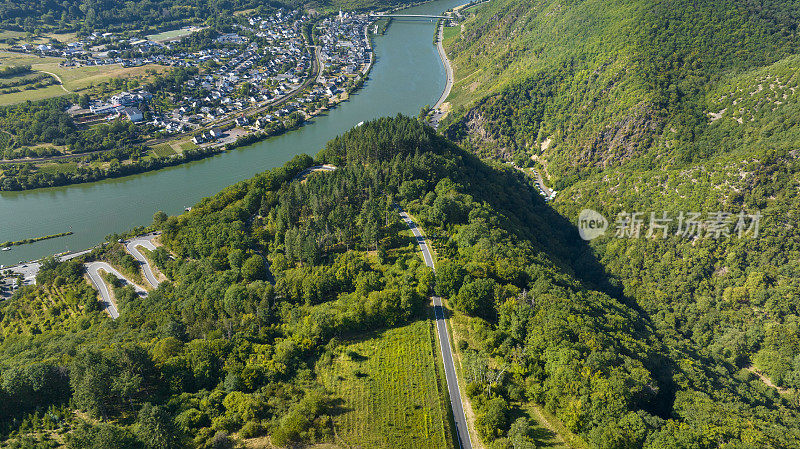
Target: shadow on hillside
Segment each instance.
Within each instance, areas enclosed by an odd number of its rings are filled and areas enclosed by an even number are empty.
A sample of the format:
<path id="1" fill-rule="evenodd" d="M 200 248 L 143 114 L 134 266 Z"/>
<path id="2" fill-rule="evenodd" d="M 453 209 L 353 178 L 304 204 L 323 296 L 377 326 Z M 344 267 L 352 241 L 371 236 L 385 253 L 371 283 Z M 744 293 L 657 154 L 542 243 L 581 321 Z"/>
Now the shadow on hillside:
<path id="1" fill-rule="evenodd" d="M 586 288 L 604 293 L 636 312 L 636 318 L 629 323 L 632 331 L 642 339 L 651 339 L 656 332 L 649 316 L 634 299 L 625 296 L 620 281 L 610 275 L 599 261 L 592 247 L 580 237 L 576 223 L 578 217 L 564 217 L 546 203 L 536 190 L 532 179 L 516 170 L 495 170 L 468 152 L 464 159 L 467 169 L 473 171 L 472 176 L 485 182 L 473 183 L 468 190 L 477 201 L 486 202 L 502 213 L 513 225 L 507 228 L 519 239 L 531 242 L 536 249 L 547 255 L 555 265 L 581 282 Z M 642 398 L 642 407 L 663 418 L 669 417 L 672 410 L 676 388 L 671 374 L 676 371 L 675 363 L 665 355 L 654 353 L 645 362 L 658 384 L 647 398 Z"/>

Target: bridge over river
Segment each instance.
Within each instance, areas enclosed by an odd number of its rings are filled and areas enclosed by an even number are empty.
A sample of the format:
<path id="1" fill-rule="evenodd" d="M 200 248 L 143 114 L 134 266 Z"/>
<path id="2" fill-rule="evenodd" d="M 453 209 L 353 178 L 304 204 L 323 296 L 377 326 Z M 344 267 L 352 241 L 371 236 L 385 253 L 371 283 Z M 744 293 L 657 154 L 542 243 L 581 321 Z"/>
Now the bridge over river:
<path id="1" fill-rule="evenodd" d="M 379 14 L 369 14 L 370 17 L 379 18 L 387 17 L 396 18 L 422 18 L 429 19 L 449 18 L 449 16 L 437 15 L 415 14 L 383 14 L 377 13 Z"/>

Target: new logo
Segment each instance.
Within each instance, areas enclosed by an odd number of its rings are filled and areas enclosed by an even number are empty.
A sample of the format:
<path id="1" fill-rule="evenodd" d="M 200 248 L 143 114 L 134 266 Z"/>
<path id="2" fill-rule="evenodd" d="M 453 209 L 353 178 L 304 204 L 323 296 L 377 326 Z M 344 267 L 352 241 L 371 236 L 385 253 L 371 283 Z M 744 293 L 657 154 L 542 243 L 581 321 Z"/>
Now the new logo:
<path id="1" fill-rule="evenodd" d="M 608 220 L 601 214 L 591 209 L 583 209 L 580 213 L 578 219 L 578 229 L 581 238 L 588 241 L 596 238 L 604 234 L 609 224 Z"/>

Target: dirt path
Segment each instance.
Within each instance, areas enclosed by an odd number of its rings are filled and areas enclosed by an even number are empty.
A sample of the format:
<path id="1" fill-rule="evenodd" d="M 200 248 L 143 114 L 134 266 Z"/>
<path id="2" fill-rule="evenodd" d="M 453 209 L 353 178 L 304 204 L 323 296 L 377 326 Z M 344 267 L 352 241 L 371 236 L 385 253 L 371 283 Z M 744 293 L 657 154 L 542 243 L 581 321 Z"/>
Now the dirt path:
<path id="1" fill-rule="evenodd" d="M 532 409 L 536 419 L 540 425 L 544 426 L 548 431 L 552 432 L 553 436 L 553 441 L 558 444 L 562 445 L 566 447 L 571 447 L 561 435 L 558 431 L 549 421 L 542 413 L 538 405 L 534 405 Z"/>
<path id="2" fill-rule="evenodd" d="M 757 369 L 753 364 L 749 366 L 744 368 L 754 374 L 766 385 L 777 390 L 781 394 L 787 394 L 791 393 L 791 390 L 775 385 L 770 379 Z"/>
<path id="3" fill-rule="evenodd" d="M 43 73 L 45 73 L 50 75 L 54 77 L 57 81 L 59 85 L 64 91 L 68 93 L 73 93 L 67 89 L 66 88 L 63 83 L 60 77 L 56 74 L 51 72 L 40 70 Z"/>

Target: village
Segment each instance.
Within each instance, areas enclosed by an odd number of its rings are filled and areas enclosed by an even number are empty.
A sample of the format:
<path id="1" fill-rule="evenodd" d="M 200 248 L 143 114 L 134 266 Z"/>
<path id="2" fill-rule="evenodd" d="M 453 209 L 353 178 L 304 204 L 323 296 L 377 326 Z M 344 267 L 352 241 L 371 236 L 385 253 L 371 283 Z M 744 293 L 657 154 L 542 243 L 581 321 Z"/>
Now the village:
<path id="1" fill-rule="evenodd" d="M 190 26 L 163 40 L 158 35 L 145 37 L 125 37 L 109 33 L 96 33 L 78 41 L 66 44 L 18 45 L 13 51 L 65 58 L 60 65 L 67 67 L 95 66 L 117 64 L 127 67 L 156 65 L 182 69 L 185 76 L 180 85 L 169 85 L 155 92 L 142 88 L 118 92 L 103 98 L 92 98 L 89 104 L 73 105 L 68 112 L 79 122 L 87 124 L 124 119 L 148 127 L 149 134 L 162 140 L 171 136 L 190 134 L 194 145 L 221 145 L 248 133 L 268 130 L 291 117 L 293 122 L 303 121 L 347 98 L 347 94 L 361 85 L 373 61 L 372 51 L 368 36 L 370 16 L 343 13 L 319 20 L 295 11 L 276 9 L 271 15 L 239 17 L 225 32 Z M 238 127 L 231 133 L 219 131 Z"/>

